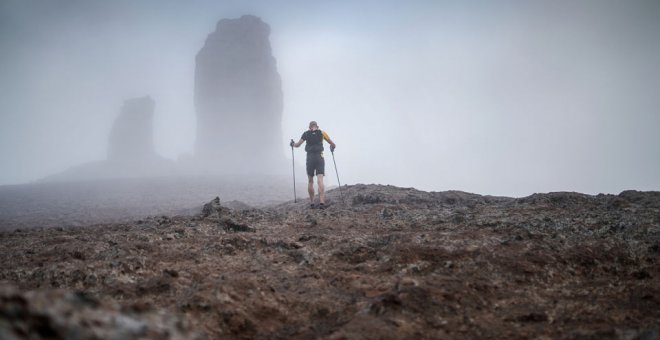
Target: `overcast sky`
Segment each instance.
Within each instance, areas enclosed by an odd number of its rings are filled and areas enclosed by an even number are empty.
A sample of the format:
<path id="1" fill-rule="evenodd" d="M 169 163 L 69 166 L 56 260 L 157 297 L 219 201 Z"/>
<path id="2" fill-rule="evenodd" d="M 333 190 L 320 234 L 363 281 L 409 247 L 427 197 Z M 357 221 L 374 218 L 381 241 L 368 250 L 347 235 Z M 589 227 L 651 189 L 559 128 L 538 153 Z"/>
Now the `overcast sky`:
<path id="1" fill-rule="evenodd" d="M 149 94 L 156 102 L 154 131 L 156 150 L 171 160 L 193 151 L 195 124 L 193 92 L 194 58 L 219 19 L 254 14 L 271 25 L 271 42 L 283 83 L 284 107 L 282 126 L 256 126 L 255 129 L 283 129 L 282 154 L 291 157 L 286 140 L 299 138 L 310 120 L 317 120 L 337 144 L 336 158 L 343 184 L 378 183 L 438 191 L 453 189 L 492 195 L 523 196 L 536 192 L 567 191 L 617 193 L 625 189 L 660 190 L 660 1 L 636 1 L 380 1 L 52 1 L 0 0 L 0 185 L 30 182 L 81 163 L 105 158 L 110 127 L 125 99 Z M 304 151 L 297 149 L 298 173 L 303 174 Z M 333 171 L 327 171 L 329 184 L 337 184 Z"/>

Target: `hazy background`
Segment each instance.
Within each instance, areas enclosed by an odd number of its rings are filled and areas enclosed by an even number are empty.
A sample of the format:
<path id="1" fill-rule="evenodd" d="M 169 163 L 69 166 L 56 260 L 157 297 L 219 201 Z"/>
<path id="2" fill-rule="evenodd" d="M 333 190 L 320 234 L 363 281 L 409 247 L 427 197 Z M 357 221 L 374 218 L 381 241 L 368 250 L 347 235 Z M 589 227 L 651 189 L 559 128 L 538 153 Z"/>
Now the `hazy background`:
<path id="1" fill-rule="evenodd" d="M 312 118 L 339 144 L 336 153 L 342 183 L 382 183 L 437 191 L 455 189 L 485 194 L 521 196 L 535 192 L 568 191 L 617 193 L 625 189 L 660 190 L 660 1 L 652 1 L 184 1 L 50 1 L 0 0 L 0 184 L 15 184 L 36 180 L 78 164 L 105 158 L 109 131 L 125 98 L 149 95 L 156 101 L 154 135 L 157 152 L 171 160 L 192 151 L 195 138 L 195 113 L 193 103 L 194 57 L 219 19 L 255 14 L 271 26 L 271 42 L 283 83 L 284 109 L 282 127 L 255 125 L 255 129 L 283 129 L 282 153 L 290 157 L 288 138 L 298 139 Z M 298 174 L 304 173 L 304 151 L 297 149 Z M 330 184 L 335 184 L 334 171 L 327 171 Z"/>

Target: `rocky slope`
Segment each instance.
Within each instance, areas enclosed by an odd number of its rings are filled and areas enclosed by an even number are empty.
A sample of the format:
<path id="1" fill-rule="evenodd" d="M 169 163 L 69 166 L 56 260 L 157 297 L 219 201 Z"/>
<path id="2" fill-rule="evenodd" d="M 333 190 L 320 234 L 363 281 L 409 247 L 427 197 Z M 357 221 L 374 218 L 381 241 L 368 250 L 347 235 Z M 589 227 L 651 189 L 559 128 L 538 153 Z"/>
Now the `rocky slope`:
<path id="1" fill-rule="evenodd" d="M 4 256 L 0 270 L 0 338 L 73 338 L 336 338 L 508 338 L 531 337 L 654 339 L 660 335 L 660 193 L 627 191 L 617 195 L 590 196 L 574 193 L 538 194 L 518 199 L 474 195 L 461 192 L 426 192 L 389 186 L 355 185 L 328 192 L 330 206 L 324 210 L 310 210 L 306 201 L 269 206 L 259 209 L 228 209 L 218 200 L 211 201 L 195 216 L 150 217 L 127 223 L 0 232 L 0 251 Z"/>

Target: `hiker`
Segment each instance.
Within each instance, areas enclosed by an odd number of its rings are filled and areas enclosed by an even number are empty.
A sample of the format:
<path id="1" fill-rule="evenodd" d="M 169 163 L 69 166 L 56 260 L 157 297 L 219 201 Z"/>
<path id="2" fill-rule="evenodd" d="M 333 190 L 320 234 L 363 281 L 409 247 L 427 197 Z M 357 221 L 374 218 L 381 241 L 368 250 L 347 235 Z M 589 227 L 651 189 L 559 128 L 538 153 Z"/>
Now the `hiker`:
<path id="1" fill-rule="evenodd" d="M 332 153 L 337 145 L 333 142 L 325 131 L 321 131 L 316 121 L 309 122 L 309 130 L 305 131 L 298 142 L 290 141 L 290 146 L 298 148 L 304 142 L 306 142 L 305 149 L 307 153 L 306 163 L 306 167 L 308 178 L 308 191 L 311 203 L 310 207 L 315 209 L 314 198 L 314 188 L 313 179 L 316 174 L 318 184 L 319 202 L 319 209 L 325 209 L 325 197 L 323 180 L 324 176 L 325 162 L 323 156 L 323 140 L 328 141 Z"/>

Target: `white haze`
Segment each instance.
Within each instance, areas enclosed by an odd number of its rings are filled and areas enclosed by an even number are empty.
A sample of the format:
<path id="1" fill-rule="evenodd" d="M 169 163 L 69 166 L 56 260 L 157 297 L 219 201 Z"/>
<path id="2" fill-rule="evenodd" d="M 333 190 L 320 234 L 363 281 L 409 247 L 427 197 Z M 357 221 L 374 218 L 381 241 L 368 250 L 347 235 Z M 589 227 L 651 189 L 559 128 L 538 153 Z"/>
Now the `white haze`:
<path id="1" fill-rule="evenodd" d="M 193 151 L 195 133 L 193 86 L 195 56 L 219 19 L 255 14 L 271 26 L 271 42 L 283 83 L 284 107 L 282 126 L 255 126 L 255 130 L 276 129 L 283 130 L 282 154 L 292 157 L 286 141 L 299 138 L 310 120 L 317 120 L 338 145 L 336 156 L 342 183 L 382 183 L 436 191 L 454 189 L 486 194 L 520 196 L 535 192 L 566 191 L 617 193 L 624 189 L 660 190 L 660 176 L 660 2 L 652 1 L 184 1 L 1 1 L 0 10 L 0 185 L 33 181 L 88 161 L 105 159 L 109 131 L 124 99 L 149 95 L 156 101 L 154 135 L 157 153 L 174 160 Z M 337 183 L 329 156 L 326 166 L 329 184 Z M 304 152 L 297 148 L 298 174 L 304 172 Z"/>

